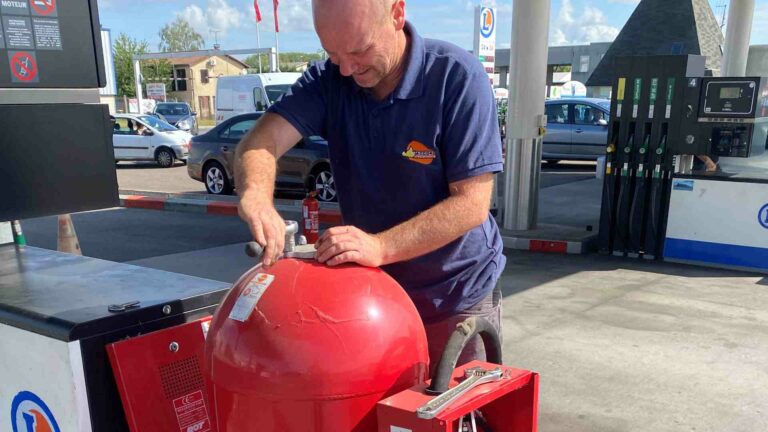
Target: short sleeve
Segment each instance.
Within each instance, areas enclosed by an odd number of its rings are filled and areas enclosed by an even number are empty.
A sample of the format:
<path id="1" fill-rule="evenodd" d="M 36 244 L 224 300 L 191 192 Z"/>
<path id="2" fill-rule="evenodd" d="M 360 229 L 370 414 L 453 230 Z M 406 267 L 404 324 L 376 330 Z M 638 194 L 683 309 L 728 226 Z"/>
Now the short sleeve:
<path id="1" fill-rule="evenodd" d="M 314 62 L 291 87 L 281 99 L 269 107 L 268 111 L 280 115 L 290 123 L 305 137 L 316 135 L 325 136 L 325 129 L 327 113 L 327 104 L 329 72 L 326 68 L 328 62 Z"/>
<path id="2" fill-rule="evenodd" d="M 479 67 L 472 69 L 461 68 L 451 72 L 452 77 L 447 84 L 443 118 L 442 136 L 440 148 L 448 182 L 453 182 L 486 173 L 495 173 L 503 170 L 502 152 L 496 104 L 487 74 Z"/>

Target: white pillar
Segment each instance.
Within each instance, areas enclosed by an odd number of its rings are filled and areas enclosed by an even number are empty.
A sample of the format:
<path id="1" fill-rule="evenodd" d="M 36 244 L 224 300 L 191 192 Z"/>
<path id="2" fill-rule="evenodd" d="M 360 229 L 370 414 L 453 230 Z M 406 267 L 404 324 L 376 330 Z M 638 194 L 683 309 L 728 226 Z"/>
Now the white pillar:
<path id="1" fill-rule="evenodd" d="M 505 169 L 506 179 L 503 219 L 503 228 L 509 230 L 527 230 L 535 228 L 538 216 L 538 202 L 542 139 L 539 128 L 544 112 L 548 50 L 548 36 L 550 12 L 550 0 L 514 0 L 509 75 L 509 104 L 507 120 L 507 149 Z"/>
<path id="2" fill-rule="evenodd" d="M 141 83 L 141 76 L 140 61 L 135 59 L 134 60 L 134 76 L 136 92 L 136 97 L 138 105 L 139 114 L 143 114 L 142 107 L 143 103 L 143 99 Z"/>
<path id="3" fill-rule="evenodd" d="M 728 19 L 725 39 L 724 54 L 722 72 L 722 76 L 744 76 L 746 72 L 747 61 L 755 4 L 755 0 L 731 0 L 728 15 Z"/>
<path id="4" fill-rule="evenodd" d="M 270 72 L 278 72 L 278 62 L 277 51 L 275 47 L 270 47 L 269 50 L 269 55 L 270 65 L 269 63 L 270 68 Z"/>

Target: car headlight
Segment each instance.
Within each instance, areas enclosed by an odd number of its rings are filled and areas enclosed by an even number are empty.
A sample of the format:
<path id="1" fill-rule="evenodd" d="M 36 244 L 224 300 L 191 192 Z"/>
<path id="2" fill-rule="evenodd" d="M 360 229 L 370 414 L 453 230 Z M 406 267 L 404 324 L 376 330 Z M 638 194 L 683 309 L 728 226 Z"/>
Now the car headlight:
<path id="1" fill-rule="evenodd" d="M 190 129 L 191 127 L 191 122 L 188 120 L 183 120 L 177 123 L 177 127 L 180 129 Z"/>

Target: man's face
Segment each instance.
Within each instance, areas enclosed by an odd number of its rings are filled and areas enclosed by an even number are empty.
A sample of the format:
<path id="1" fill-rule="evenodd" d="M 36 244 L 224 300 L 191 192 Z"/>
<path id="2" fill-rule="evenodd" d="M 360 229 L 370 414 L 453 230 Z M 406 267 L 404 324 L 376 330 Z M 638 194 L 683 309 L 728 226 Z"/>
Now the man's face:
<path id="1" fill-rule="evenodd" d="M 329 55 L 332 62 L 340 67 L 342 75 L 352 77 L 359 86 L 366 88 L 372 88 L 376 86 L 388 75 L 392 72 L 396 65 L 396 30 L 392 20 L 382 20 L 380 14 L 362 13 L 353 10 L 332 17 L 327 14 L 316 15 L 315 26 L 323 47 Z"/>

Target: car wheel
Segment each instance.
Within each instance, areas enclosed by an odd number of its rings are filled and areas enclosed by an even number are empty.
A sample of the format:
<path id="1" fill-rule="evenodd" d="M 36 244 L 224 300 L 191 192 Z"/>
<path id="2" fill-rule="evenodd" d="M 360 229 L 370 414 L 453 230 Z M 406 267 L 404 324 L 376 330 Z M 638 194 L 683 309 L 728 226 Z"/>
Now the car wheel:
<path id="1" fill-rule="evenodd" d="M 175 159 L 175 157 L 172 150 L 165 148 L 161 148 L 156 152 L 155 159 L 158 164 L 159 165 L 164 168 L 169 168 L 173 166 Z"/>
<path id="2" fill-rule="evenodd" d="M 336 192 L 334 179 L 329 167 L 325 166 L 322 166 L 313 172 L 314 179 L 314 190 L 319 201 L 328 202 L 337 200 L 336 199 L 337 192 Z"/>
<path id="3" fill-rule="evenodd" d="M 204 171 L 204 182 L 208 193 L 218 195 L 228 195 L 233 191 L 227 174 L 223 167 L 218 162 L 211 162 L 206 167 Z"/>

